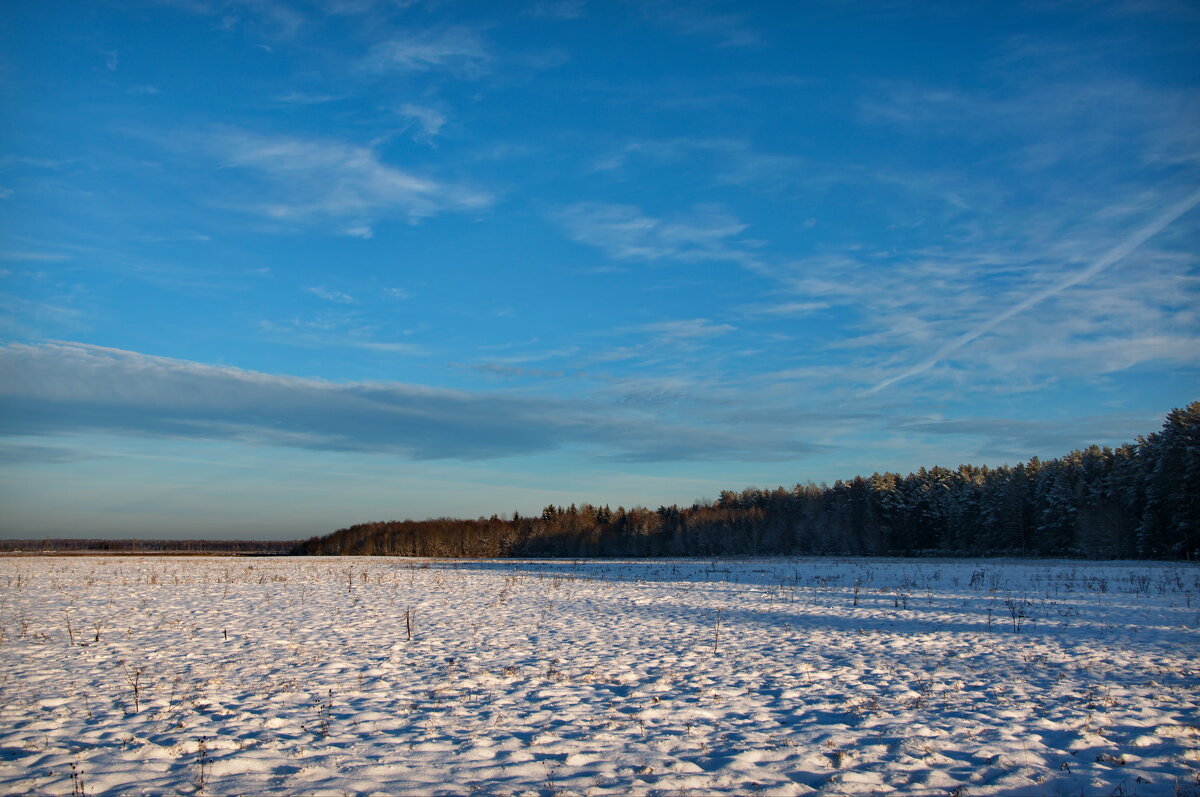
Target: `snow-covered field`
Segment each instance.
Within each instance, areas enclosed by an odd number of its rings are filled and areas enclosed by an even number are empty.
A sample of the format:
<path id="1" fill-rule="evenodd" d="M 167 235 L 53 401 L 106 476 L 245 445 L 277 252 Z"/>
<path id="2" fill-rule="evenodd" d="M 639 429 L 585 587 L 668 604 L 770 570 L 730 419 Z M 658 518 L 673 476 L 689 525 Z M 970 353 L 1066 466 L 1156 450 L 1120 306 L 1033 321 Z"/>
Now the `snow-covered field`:
<path id="1" fill-rule="evenodd" d="M 317 793 L 597 795 L 808 794 L 1200 795 L 1200 567 L 1173 564 L 837 560 L 498 562 L 385 559 L 73 558 L 0 558 L 0 789 L 5 793 Z"/>

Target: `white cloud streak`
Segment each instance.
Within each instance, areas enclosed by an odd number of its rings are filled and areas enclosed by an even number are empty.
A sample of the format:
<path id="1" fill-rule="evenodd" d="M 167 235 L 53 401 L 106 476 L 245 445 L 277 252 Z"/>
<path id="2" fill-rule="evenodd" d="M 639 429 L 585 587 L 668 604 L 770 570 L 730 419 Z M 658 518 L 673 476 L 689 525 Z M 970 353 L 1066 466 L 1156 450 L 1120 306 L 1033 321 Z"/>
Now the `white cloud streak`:
<path id="1" fill-rule="evenodd" d="M 535 2 L 528 8 L 526 13 L 531 16 L 559 20 L 571 20 L 581 18 L 585 13 L 585 0 L 540 0 Z"/>
<path id="2" fill-rule="evenodd" d="M 736 330 L 734 326 L 727 324 L 717 324 L 706 318 L 689 319 L 658 322 L 635 327 L 636 331 L 652 333 L 660 343 L 666 343 L 713 338 L 725 335 Z"/>
<path id="3" fill-rule="evenodd" d="M 1172 206 L 1110 250 L 1090 266 L 1049 287 L 1035 293 L 939 348 L 934 354 L 912 367 L 879 382 L 861 394 L 870 395 L 901 381 L 928 371 L 950 354 L 987 333 L 1005 321 L 1076 285 L 1086 282 L 1132 253 L 1200 203 L 1200 191 L 1196 191 Z"/>
<path id="4" fill-rule="evenodd" d="M 744 305 L 736 309 L 745 317 L 794 318 L 807 316 L 830 307 L 828 302 L 808 301 L 802 302 L 793 301 L 768 304 Z"/>
<path id="5" fill-rule="evenodd" d="M 738 47 L 755 45 L 761 42 L 758 34 L 746 26 L 744 21 L 739 15 L 710 11 L 708 3 L 701 2 L 682 4 L 674 1 L 664 2 L 639 0 L 638 6 L 647 18 L 680 35 L 709 37 L 722 47 Z"/>
<path id="6" fill-rule="evenodd" d="M 371 219 L 399 216 L 412 223 L 445 212 L 480 208 L 491 204 L 492 197 L 483 191 L 415 174 L 384 162 L 373 148 L 338 141 L 257 134 L 239 130 L 229 130 L 200 138 L 200 146 L 217 158 L 225 169 L 248 172 L 261 182 L 240 186 L 241 192 L 250 196 L 232 205 L 287 223 L 310 223 L 314 221 L 337 221 L 342 234 L 369 238 Z"/>
<path id="7" fill-rule="evenodd" d="M 437 136 L 446 122 L 446 118 L 444 114 L 433 108 L 412 104 L 403 104 L 398 111 L 401 117 L 418 125 L 420 129 L 420 137 L 430 139 Z"/>
<path id="8" fill-rule="evenodd" d="M 458 27 L 445 30 L 406 34 L 375 45 L 371 48 L 364 62 L 368 69 L 378 72 L 423 72 L 435 70 L 451 72 L 466 77 L 475 77 L 481 74 L 492 59 L 477 32 L 467 28 Z"/>
<path id="9" fill-rule="evenodd" d="M 669 218 L 657 218 L 646 215 L 637 206 L 596 202 L 572 204 L 555 215 L 572 240 L 600 249 L 615 259 L 648 261 L 673 260 L 688 262 L 724 260 L 742 262 L 750 258 L 747 248 L 736 239 L 748 227 L 728 214 L 714 208 L 700 208 Z"/>
<path id="10" fill-rule="evenodd" d="M 305 291 L 317 297 L 330 302 L 341 304 L 354 304 L 356 301 L 354 297 L 346 293 L 326 288 L 322 286 L 310 286 L 304 288 Z"/>

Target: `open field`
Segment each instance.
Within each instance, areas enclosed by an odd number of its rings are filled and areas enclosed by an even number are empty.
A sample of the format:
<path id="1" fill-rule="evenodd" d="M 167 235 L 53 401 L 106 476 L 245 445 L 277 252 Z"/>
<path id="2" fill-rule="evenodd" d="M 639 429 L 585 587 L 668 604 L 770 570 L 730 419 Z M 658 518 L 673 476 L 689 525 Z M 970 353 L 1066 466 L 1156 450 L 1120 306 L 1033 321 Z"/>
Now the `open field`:
<path id="1" fill-rule="evenodd" d="M 73 557 L 0 559 L 0 792 L 80 794 L 174 793 L 647 794 L 728 794 L 1200 795 L 1200 568 L 1184 564 L 909 560 L 452 561 L 345 558 L 268 559 Z"/>

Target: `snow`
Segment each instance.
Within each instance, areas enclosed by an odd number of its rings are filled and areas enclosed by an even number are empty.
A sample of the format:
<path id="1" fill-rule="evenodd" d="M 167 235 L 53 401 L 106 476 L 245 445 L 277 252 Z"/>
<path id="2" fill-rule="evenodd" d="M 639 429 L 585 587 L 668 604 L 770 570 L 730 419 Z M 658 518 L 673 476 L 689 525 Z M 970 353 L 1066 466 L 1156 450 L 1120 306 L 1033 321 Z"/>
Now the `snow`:
<path id="1" fill-rule="evenodd" d="M 714 794 L 1200 795 L 1200 662 L 1200 569 L 1187 564 L 833 559 L 586 561 L 476 561 L 334 558 L 9 557 L 0 560 L 0 792 L 57 793 L 665 795 Z"/>

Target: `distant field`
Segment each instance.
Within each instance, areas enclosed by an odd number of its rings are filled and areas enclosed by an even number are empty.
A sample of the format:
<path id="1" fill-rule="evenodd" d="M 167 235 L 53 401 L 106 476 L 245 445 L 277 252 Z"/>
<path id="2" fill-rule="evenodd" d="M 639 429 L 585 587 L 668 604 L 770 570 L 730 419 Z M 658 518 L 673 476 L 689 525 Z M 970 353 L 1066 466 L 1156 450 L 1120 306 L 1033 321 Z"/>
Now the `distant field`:
<path id="1" fill-rule="evenodd" d="M 129 793 L 640 795 L 737 794 L 1200 795 L 1200 567 L 1182 564 L 923 560 L 450 561 L 377 558 L 45 557 L 0 558 L 0 792 L 103 795 Z"/>

